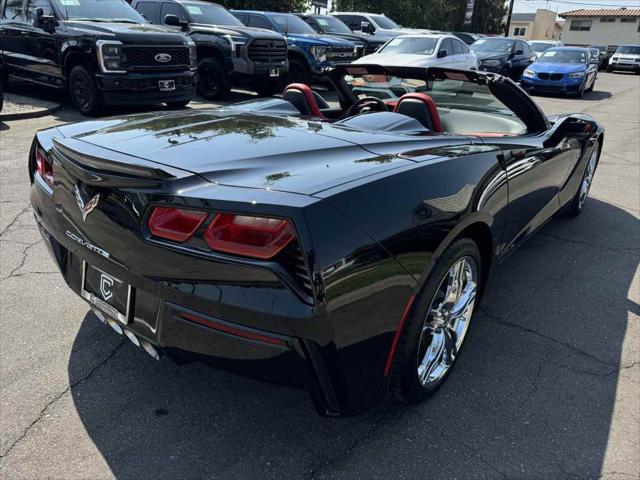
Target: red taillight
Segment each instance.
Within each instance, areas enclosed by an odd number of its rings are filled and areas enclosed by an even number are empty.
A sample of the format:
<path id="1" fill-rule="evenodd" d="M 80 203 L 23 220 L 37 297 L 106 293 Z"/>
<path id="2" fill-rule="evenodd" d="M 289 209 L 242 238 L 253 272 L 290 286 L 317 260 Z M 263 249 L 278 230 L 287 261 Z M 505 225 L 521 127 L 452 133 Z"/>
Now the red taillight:
<path id="1" fill-rule="evenodd" d="M 35 148 L 35 152 L 36 168 L 37 172 L 45 181 L 52 189 L 54 184 L 53 175 L 53 170 L 51 162 L 47 158 L 43 151 L 39 148 Z"/>
<path id="2" fill-rule="evenodd" d="M 154 236 L 178 242 L 184 242 L 192 236 L 208 215 L 208 213 L 203 211 L 191 210 L 167 207 L 155 207 L 147 222 L 149 229 Z"/>
<path id="3" fill-rule="evenodd" d="M 290 220 L 222 213 L 217 214 L 205 232 L 204 238 L 209 247 L 215 251 L 251 257 L 261 259 L 270 259 L 283 249 L 289 242 L 295 238 L 295 230 Z"/>

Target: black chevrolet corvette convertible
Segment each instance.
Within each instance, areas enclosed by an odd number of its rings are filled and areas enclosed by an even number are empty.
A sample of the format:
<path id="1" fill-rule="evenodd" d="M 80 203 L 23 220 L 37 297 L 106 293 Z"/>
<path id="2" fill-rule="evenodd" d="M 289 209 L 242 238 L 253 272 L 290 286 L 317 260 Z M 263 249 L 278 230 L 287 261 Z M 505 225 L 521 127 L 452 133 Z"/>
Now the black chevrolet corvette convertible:
<path id="1" fill-rule="evenodd" d="M 258 99 L 218 109 L 144 114 L 72 124 L 38 132 L 30 154 L 31 201 L 41 233 L 68 286 L 90 304 L 98 318 L 158 359 L 163 353 L 183 362 L 204 361 L 243 375 L 307 388 L 320 415 L 356 414 L 389 394 L 409 403 L 423 400 L 444 382 L 461 350 L 493 262 L 504 259 L 559 211 L 576 216 L 583 209 L 602 148 L 604 131 L 592 118 L 582 114 L 546 117 L 531 99 L 512 81 L 495 74 L 454 70 L 353 65 L 331 69 L 323 86 L 289 85 L 281 98 Z"/>

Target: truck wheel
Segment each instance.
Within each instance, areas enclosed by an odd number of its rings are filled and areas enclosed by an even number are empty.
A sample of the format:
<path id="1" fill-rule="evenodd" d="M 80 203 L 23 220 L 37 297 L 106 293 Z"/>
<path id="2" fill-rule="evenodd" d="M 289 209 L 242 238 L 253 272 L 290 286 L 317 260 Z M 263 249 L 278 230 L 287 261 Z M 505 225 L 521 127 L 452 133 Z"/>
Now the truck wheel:
<path id="1" fill-rule="evenodd" d="M 289 69 L 288 78 L 290 83 L 298 83 L 311 84 L 311 74 L 308 67 L 305 63 L 301 61 L 296 59 L 289 60 Z"/>
<path id="2" fill-rule="evenodd" d="M 190 103 L 190 98 L 186 100 L 170 102 L 165 102 L 165 103 L 169 108 L 176 109 L 184 108 L 186 105 Z"/>
<path id="3" fill-rule="evenodd" d="M 72 68 L 69 77 L 69 93 L 73 104 L 83 115 L 92 116 L 98 116 L 103 110 L 103 104 L 100 92 L 98 90 L 93 78 L 84 66 L 79 65 Z"/>
<path id="4" fill-rule="evenodd" d="M 198 72 L 199 78 L 197 86 L 197 91 L 199 95 L 208 100 L 215 100 L 223 98 L 229 93 L 230 87 L 229 80 L 226 74 L 225 68 L 221 61 L 215 58 L 205 58 L 198 63 Z"/>

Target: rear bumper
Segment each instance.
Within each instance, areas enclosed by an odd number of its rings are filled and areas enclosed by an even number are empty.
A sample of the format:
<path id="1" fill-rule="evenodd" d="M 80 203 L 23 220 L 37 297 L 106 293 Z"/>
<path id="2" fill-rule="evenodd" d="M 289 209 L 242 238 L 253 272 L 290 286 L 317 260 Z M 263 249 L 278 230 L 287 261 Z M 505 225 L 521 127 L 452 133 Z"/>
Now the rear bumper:
<path id="1" fill-rule="evenodd" d="M 228 277 L 247 276 L 244 281 L 228 280 L 226 284 L 204 277 L 203 264 L 184 257 L 180 271 L 189 271 L 193 279 L 181 279 L 170 276 L 140 275 L 136 265 L 123 265 L 117 258 L 108 258 L 85 240 L 82 231 L 85 227 L 58 213 L 49 193 L 45 192 L 36 180 L 31 189 L 31 201 L 39 230 L 67 285 L 93 308 L 139 339 L 152 345 L 162 355 L 169 356 L 180 362 L 198 361 L 237 374 L 265 381 L 307 389 L 319 415 L 335 416 L 356 414 L 381 401 L 387 393 L 387 379 L 380 376 L 376 380 L 366 379 L 364 373 L 371 364 L 371 354 L 386 357 L 391 334 L 345 348 L 339 348 L 327 312 L 317 313 L 312 305 L 306 305 L 284 286 L 266 278 L 262 287 L 252 284 L 257 272 L 246 269 L 237 272 L 228 265 L 210 263 L 204 267 L 212 271 L 225 270 Z M 126 322 L 115 319 L 113 313 L 82 295 L 84 265 L 90 265 L 131 286 L 131 302 L 126 313 Z M 171 265 L 170 252 L 159 252 L 159 257 L 148 257 L 145 261 L 154 264 L 161 261 Z"/>
<path id="2" fill-rule="evenodd" d="M 158 73 L 148 74 L 102 74 L 96 75 L 97 85 L 103 96 L 105 103 L 109 105 L 140 105 L 164 102 L 177 102 L 191 99 L 195 94 L 195 87 L 196 75 L 192 70 L 187 72 Z M 175 90 L 169 91 L 160 91 L 158 81 L 173 80 L 175 84 Z"/>
<path id="3" fill-rule="evenodd" d="M 640 63 L 628 63 L 614 62 L 610 62 L 607 69 L 612 70 L 629 71 L 640 72 Z"/>

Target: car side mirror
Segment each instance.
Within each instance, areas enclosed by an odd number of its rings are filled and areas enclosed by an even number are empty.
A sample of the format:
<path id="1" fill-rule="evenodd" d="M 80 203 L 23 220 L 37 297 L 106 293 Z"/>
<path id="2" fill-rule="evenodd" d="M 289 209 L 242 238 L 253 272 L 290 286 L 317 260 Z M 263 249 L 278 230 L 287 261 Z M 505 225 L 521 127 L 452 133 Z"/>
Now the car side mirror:
<path id="1" fill-rule="evenodd" d="M 179 17 L 175 15 L 169 14 L 164 17 L 164 24 L 177 27 L 184 28 L 189 25 L 187 24 L 189 23 L 181 21 Z"/>
<path id="2" fill-rule="evenodd" d="M 524 53 L 522 49 L 519 49 L 515 51 L 514 55 L 516 56 L 520 55 L 523 55 Z"/>
<path id="3" fill-rule="evenodd" d="M 33 23 L 35 28 L 40 28 L 49 33 L 55 32 L 56 25 L 56 21 L 54 15 L 44 15 L 44 12 L 42 8 L 38 8 L 36 11 L 36 15 Z"/>
<path id="4" fill-rule="evenodd" d="M 448 55 L 448 51 L 446 49 L 442 49 L 438 51 L 437 58 L 443 58 L 447 56 Z"/>
<path id="5" fill-rule="evenodd" d="M 362 21 L 361 24 L 361 32 L 364 33 L 368 34 L 372 34 L 375 32 L 375 28 L 370 22 L 366 21 Z"/>

